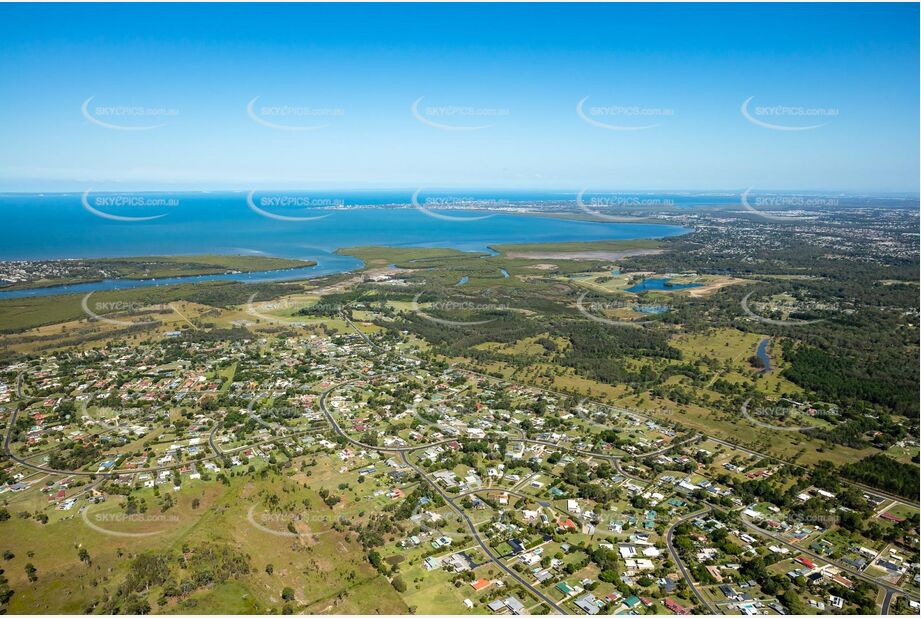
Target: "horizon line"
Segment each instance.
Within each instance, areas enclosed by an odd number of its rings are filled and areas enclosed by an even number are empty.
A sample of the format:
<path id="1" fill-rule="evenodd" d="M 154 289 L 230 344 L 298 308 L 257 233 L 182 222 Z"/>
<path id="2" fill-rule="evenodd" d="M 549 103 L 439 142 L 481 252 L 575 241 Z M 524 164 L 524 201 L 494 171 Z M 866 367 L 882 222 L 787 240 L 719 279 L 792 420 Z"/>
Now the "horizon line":
<path id="1" fill-rule="evenodd" d="M 421 190 L 428 193 L 460 190 L 482 192 L 540 193 L 557 193 L 575 196 L 583 192 L 588 194 L 633 192 L 638 193 L 654 193 L 660 195 L 693 195 L 704 196 L 737 195 L 749 190 L 759 193 L 832 194 L 850 197 L 896 197 L 921 199 L 921 191 L 891 190 L 859 190 L 751 187 L 693 189 L 672 189 L 640 187 L 612 187 L 596 186 L 577 188 L 530 188 L 499 186 L 436 186 L 428 185 L 418 186 L 407 185 L 387 187 L 333 186 L 323 188 L 248 187 L 244 188 L 223 187 L 219 188 L 94 188 L 37 190 L 5 190 L 0 187 L 0 196 L 34 195 L 68 195 L 89 192 L 98 193 L 244 193 L 248 191 L 269 192 L 294 192 L 301 193 L 343 191 L 362 192 L 366 193 L 404 191 L 411 193 Z"/>

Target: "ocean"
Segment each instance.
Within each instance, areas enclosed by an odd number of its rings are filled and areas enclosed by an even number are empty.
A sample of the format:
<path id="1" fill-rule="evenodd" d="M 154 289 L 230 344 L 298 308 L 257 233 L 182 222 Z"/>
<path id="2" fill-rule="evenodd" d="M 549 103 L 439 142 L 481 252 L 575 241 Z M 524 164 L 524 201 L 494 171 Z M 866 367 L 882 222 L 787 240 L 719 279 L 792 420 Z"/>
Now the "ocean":
<path id="1" fill-rule="evenodd" d="M 29 260 L 160 255 L 225 254 L 265 255 L 313 260 L 319 263 L 309 274 L 304 270 L 279 274 L 279 278 L 317 276 L 357 269 L 362 264 L 353 257 L 334 255 L 335 249 L 358 246 L 445 247 L 466 251 L 483 251 L 495 244 L 661 238 L 688 232 L 683 227 L 642 223 L 590 222 L 521 214 L 453 209 L 459 203 L 508 207 L 511 202 L 486 202 L 485 198 L 417 198 L 418 208 L 352 207 L 353 203 L 381 205 L 408 201 L 405 195 L 363 194 L 346 199 L 317 194 L 179 193 L 0 195 L 0 260 Z"/>

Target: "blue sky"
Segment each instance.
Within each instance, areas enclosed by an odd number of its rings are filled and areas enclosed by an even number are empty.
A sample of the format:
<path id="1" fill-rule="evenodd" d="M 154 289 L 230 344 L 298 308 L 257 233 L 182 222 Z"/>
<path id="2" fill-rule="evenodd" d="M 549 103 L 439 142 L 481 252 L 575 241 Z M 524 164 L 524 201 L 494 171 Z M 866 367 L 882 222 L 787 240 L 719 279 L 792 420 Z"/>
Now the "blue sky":
<path id="1" fill-rule="evenodd" d="M 745 188 L 869 192 L 917 192 L 919 179 L 919 6 L 910 4 L 784 5 L 261 5 L 62 5 L 55 8 L 0 4 L 0 83 L 5 84 L 0 125 L 0 190 L 54 191 L 101 187 L 138 189 L 471 187 L 571 189 L 738 190 Z"/>

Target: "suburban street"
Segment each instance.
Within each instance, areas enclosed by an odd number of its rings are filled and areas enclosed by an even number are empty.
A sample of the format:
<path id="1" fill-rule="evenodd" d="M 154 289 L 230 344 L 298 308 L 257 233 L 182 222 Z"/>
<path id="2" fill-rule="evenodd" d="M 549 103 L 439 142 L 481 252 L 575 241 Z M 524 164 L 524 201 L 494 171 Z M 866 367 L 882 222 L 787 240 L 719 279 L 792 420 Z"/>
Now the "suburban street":
<path id="1" fill-rule="evenodd" d="M 704 596 L 697 587 L 691 575 L 684 564 L 673 544 L 673 539 L 674 529 L 681 524 L 694 519 L 706 513 L 710 512 L 710 507 L 709 506 L 689 514 L 674 522 L 668 529 L 666 535 L 666 542 L 667 548 L 685 581 L 700 603 L 709 610 L 711 614 L 719 615 L 720 613 Z"/>

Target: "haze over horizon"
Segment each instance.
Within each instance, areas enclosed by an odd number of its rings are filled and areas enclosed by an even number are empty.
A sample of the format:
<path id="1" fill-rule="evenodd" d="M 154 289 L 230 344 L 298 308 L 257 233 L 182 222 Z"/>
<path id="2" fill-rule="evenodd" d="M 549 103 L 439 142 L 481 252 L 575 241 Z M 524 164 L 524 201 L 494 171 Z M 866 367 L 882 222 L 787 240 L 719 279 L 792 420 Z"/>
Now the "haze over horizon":
<path id="1" fill-rule="evenodd" d="M 8 5 L 2 8 L 0 80 L 15 87 L 2 102 L 0 192 L 66 192 L 94 190 L 399 189 L 410 187 L 561 191 L 585 188 L 660 191 L 740 191 L 746 189 L 917 195 L 919 161 L 917 4 L 824 6 L 812 5 L 673 5 L 666 12 L 649 5 L 535 5 L 524 12 L 509 6 L 226 6 L 219 21 L 203 6 L 58 6 L 52 14 L 38 6 Z"/>
<path id="2" fill-rule="evenodd" d="M 91 187 L 85 183 L 69 187 L 72 181 L 61 181 L 65 188 L 37 189 L 14 189 L 0 190 L 1 196 L 30 195 L 72 195 L 86 194 L 92 196 L 108 194 L 225 194 L 244 195 L 252 191 L 262 195 L 283 194 L 287 195 L 350 196 L 362 195 L 393 196 L 400 199 L 392 203 L 411 205 L 412 194 L 423 189 L 428 196 L 448 195 L 457 199 L 468 197 L 475 199 L 501 195 L 516 200 L 573 200 L 581 193 L 588 195 L 607 195 L 654 196 L 700 198 L 737 198 L 748 190 L 757 195 L 789 195 L 836 196 L 850 198 L 919 200 L 920 191 L 871 191 L 827 189 L 774 189 L 762 187 L 734 187 L 706 189 L 656 189 L 645 187 L 619 187 L 598 185 L 580 189 L 556 187 L 536 188 L 505 187 L 435 186 L 418 187 L 398 186 L 343 186 L 334 184 L 314 183 L 311 187 L 284 184 L 268 185 L 229 186 L 203 189 L 199 186 L 152 182 L 144 185 L 111 182 L 95 184 Z M 364 205 L 353 200 L 340 205 L 347 207 Z"/>

